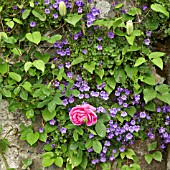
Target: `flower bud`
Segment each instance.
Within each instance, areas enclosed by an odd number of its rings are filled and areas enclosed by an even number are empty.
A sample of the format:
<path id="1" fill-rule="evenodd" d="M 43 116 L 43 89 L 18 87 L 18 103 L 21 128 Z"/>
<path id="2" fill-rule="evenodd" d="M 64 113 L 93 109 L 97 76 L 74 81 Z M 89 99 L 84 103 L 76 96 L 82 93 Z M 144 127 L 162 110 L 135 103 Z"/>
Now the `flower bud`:
<path id="1" fill-rule="evenodd" d="M 130 20 L 126 22 L 126 30 L 128 35 L 131 35 L 133 32 L 133 24 L 132 20 Z"/>
<path id="2" fill-rule="evenodd" d="M 59 4 L 59 12 L 61 16 L 65 16 L 67 12 L 66 5 L 62 0 Z"/>

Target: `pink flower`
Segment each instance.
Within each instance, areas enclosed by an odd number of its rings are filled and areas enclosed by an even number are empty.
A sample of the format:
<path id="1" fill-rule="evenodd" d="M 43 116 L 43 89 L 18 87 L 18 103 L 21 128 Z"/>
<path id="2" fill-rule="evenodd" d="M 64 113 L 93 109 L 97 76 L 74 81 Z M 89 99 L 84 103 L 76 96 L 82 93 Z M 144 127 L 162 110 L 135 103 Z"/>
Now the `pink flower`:
<path id="1" fill-rule="evenodd" d="M 73 124 L 78 126 L 82 124 L 86 123 L 87 126 L 91 126 L 97 122 L 97 115 L 95 113 L 96 108 L 88 104 L 83 104 L 85 105 L 78 105 L 75 107 L 73 107 L 69 113 L 70 118 Z"/>

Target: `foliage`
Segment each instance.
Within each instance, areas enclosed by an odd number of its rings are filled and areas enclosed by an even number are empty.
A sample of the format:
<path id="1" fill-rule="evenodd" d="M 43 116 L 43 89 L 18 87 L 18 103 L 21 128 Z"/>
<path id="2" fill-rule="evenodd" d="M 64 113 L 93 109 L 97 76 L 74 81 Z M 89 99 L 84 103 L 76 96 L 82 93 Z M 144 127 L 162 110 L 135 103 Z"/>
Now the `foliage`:
<path id="1" fill-rule="evenodd" d="M 41 121 L 42 125 L 37 131 L 33 125 L 27 127 L 21 123 L 21 132 L 20 140 L 26 140 L 29 145 L 33 146 L 37 145 L 39 141 L 44 143 L 44 153 L 41 155 L 43 167 L 48 167 L 54 164 L 60 167 L 64 166 L 66 170 L 70 170 L 75 168 L 84 169 L 89 168 L 94 169 L 96 165 L 101 166 L 103 170 L 111 169 L 112 161 L 119 159 L 119 166 L 122 170 L 129 169 L 141 169 L 136 158 L 136 154 L 130 147 L 136 139 L 154 138 L 157 131 L 162 139 L 161 147 L 164 148 L 165 144 L 169 143 L 170 131 L 169 127 L 170 119 L 170 89 L 166 82 L 160 84 L 155 75 L 152 68 L 163 70 L 165 62 L 167 58 L 166 53 L 155 49 L 155 42 L 157 38 L 157 32 L 161 31 L 162 39 L 169 35 L 168 29 L 169 13 L 167 5 L 164 1 L 148 1 L 132 3 L 130 9 L 126 9 L 125 4 L 113 4 L 114 11 L 115 15 L 111 18 L 100 19 L 100 11 L 94 7 L 92 9 L 90 0 L 87 2 L 79 0 L 75 1 L 69 1 L 63 0 L 61 5 L 59 1 L 48 0 L 37 2 L 31 1 L 14 1 L 10 4 L 7 2 L 0 2 L 0 44 L 1 48 L 0 67 L 0 99 L 4 98 L 9 101 L 9 111 L 13 113 L 16 109 L 20 109 L 26 117 L 34 122 Z M 153 158 L 158 161 L 162 161 L 162 155 L 160 151 L 145 155 L 145 160 L 150 164 Z M 72 123 L 71 112 L 73 113 L 76 105 L 79 109 L 72 118 L 77 118 L 79 124 Z M 155 150 L 158 144 L 156 142 L 148 145 L 148 152 Z M 23 168 L 26 168 L 33 163 L 29 158 L 28 160 L 23 161 Z M 92 116 L 97 117 L 97 121 L 88 126 L 88 121 L 92 121 Z M 132 164 L 127 164 L 123 162 L 128 159 L 132 160 Z M 89 108 L 80 109 L 80 106 L 87 107 L 87 103 Z M 155 103 L 158 99 L 159 104 Z"/>

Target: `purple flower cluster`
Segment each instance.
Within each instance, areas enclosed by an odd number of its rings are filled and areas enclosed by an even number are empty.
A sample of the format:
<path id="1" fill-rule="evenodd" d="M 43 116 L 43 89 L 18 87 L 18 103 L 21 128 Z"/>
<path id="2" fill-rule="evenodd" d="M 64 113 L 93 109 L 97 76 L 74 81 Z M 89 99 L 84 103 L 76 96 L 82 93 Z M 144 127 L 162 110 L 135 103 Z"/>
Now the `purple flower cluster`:
<path id="1" fill-rule="evenodd" d="M 84 3 L 82 0 L 76 0 L 75 3 L 75 4 L 78 8 L 78 13 L 82 13 L 83 8 L 85 4 Z"/>
<path id="2" fill-rule="evenodd" d="M 87 19 L 87 27 L 90 27 L 92 24 L 97 18 L 97 17 L 100 13 L 100 12 L 97 8 L 93 7 L 91 10 L 91 12 L 86 15 Z"/>

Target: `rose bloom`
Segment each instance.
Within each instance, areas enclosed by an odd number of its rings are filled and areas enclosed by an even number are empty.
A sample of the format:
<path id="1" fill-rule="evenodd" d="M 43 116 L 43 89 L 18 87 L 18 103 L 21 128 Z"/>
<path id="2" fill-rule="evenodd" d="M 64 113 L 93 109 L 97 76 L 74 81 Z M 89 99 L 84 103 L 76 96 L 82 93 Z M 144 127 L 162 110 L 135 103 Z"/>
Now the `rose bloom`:
<path id="1" fill-rule="evenodd" d="M 82 124 L 86 123 L 87 126 L 91 126 L 97 122 L 97 115 L 95 113 L 96 108 L 88 104 L 83 104 L 85 105 L 78 105 L 75 107 L 73 107 L 69 113 L 70 118 L 73 124 L 78 126 Z"/>

